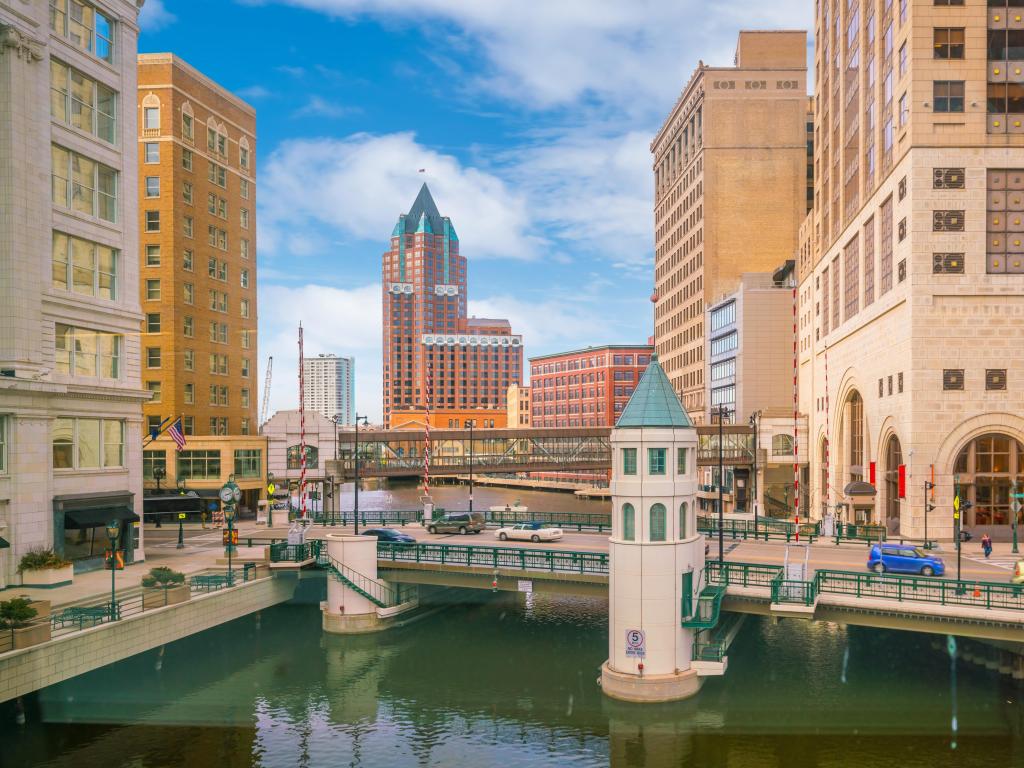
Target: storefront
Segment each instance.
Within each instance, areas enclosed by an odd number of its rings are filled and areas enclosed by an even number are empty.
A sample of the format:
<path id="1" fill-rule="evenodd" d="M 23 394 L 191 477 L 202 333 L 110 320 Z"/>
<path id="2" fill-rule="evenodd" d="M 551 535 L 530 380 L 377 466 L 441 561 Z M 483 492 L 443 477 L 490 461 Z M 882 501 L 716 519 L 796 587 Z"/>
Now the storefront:
<path id="1" fill-rule="evenodd" d="M 134 551 L 138 541 L 137 530 L 140 518 L 134 511 L 134 494 L 127 491 L 114 491 L 88 494 L 68 494 L 53 497 L 54 533 L 54 552 L 72 562 L 76 573 L 94 570 L 104 567 L 104 553 L 110 549 L 110 542 L 107 536 L 106 527 L 111 521 L 119 525 L 117 548 L 123 550 L 126 564 L 134 561 Z"/>

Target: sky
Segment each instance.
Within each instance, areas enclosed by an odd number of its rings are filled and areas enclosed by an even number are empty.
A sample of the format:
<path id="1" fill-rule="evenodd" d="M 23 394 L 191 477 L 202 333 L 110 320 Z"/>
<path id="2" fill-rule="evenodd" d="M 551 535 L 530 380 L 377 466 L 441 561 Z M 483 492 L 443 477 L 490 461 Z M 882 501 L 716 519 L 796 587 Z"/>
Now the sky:
<path id="1" fill-rule="evenodd" d="M 653 215 L 650 143 L 698 63 L 730 67 L 739 29 L 811 28 L 813 5 L 810 0 L 448 0 L 146 0 L 140 18 L 139 52 L 173 52 L 257 109 L 257 238 L 260 387 L 269 355 L 275 357 L 269 411 L 298 407 L 297 326 L 303 322 L 306 356 L 324 352 L 356 357 L 356 408 L 373 422 L 381 419 L 381 258 L 398 215 L 408 210 L 425 180 L 442 214 L 451 217 L 468 263 L 469 314 L 507 318 L 523 337 L 526 357 L 606 343 L 643 343 L 652 332 Z"/>

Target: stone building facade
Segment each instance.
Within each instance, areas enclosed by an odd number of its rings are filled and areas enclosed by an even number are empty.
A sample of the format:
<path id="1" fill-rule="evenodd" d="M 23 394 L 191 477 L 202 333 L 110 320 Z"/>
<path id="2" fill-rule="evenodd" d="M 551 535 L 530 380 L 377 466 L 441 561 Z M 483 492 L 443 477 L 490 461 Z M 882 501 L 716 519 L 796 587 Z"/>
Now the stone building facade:
<path id="1" fill-rule="evenodd" d="M 810 422 L 812 515 L 841 514 L 845 522 L 883 522 L 893 535 L 952 538 L 954 493 L 973 504 L 962 521 L 973 532 L 1007 536 L 1011 521 L 1011 490 L 1024 479 L 1024 421 L 1020 414 L 1024 353 L 1024 112 L 1024 24 L 1015 3 L 898 2 L 857 0 L 818 5 L 815 63 L 815 207 L 804 226 L 799 251 L 799 378 L 802 408 Z M 846 487 L 853 481 L 871 482 L 877 492 L 874 505 L 854 513 Z M 924 485 L 934 477 L 934 503 Z M 925 503 L 936 504 L 926 521 Z"/>
<path id="2" fill-rule="evenodd" d="M 52 548 L 74 561 L 78 570 L 101 566 L 106 543 L 105 523 L 117 519 L 128 560 L 142 559 L 142 531 L 135 526 L 141 506 L 142 402 L 149 397 L 140 387 L 138 250 L 135 89 L 138 4 L 133 0 L 107 0 L 99 7 L 88 2 L 0 0 L 0 537 L 11 546 L 0 550 L 0 588 L 15 582 L 18 559 L 28 550 Z"/>

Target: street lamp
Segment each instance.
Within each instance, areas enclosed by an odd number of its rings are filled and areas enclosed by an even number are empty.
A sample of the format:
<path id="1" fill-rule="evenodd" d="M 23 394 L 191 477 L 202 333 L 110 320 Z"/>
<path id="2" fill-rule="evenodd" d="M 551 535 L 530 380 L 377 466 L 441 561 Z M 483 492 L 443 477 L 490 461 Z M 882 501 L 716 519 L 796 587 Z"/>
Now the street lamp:
<path id="1" fill-rule="evenodd" d="M 157 464 L 153 467 L 152 474 L 157 486 L 156 492 L 159 496 L 161 493 L 161 480 L 166 477 L 166 471 L 165 467 Z M 162 519 L 160 512 L 157 512 L 156 517 L 156 527 L 161 529 L 162 525 L 161 521 Z"/>
<path id="2" fill-rule="evenodd" d="M 469 419 L 465 422 L 469 429 L 470 434 L 469 441 L 469 512 L 472 516 L 473 508 L 473 493 L 474 489 L 473 480 L 474 441 L 475 419 Z"/>
<path id="3" fill-rule="evenodd" d="M 720 564 L 724 563 L 724 539 L 723 535 L 724 527 L 724 502 L 723 497 L 724 475 L 724 456 L 723 433 L 723 423 L 728 411 L 723 404 L 719 404 L 718 409 L 719 441 L 719 465 L 718 488 L 718 521 L 719 555 L 718 559 Z"/>
<path id="4" fill-rule="evenodd" d="M 183 535 L 183 525 L 184 513 L 179 510 L 178 515 L 179 528 L 176 548 L 180 549 L 184 548 Z M 179 496 L 184 496 L 186 493 L 185 479 L 177 479 L 177 487 Z"/>
<path id="5" fill-rule="evenodd" d="M 336 414 L 329 419 L 333 423 L 334 441 L 334 459 L 336 463 L 339 459 L 339 422 L 341 418 L 341 414 Z M 333 526 L 335 522 L 334 517 L 335 517 L 337 501 L 333 494 L 333 475 L 330 477 L 332 489 L 332 493 L 331 497 L 332 501 L 331 520 L 330 524 Z M 326 489 L 327 477 L 325 476 L 324 485 L 325 495 L 326 497 Z M 325 505 L 326 501 L 324 498 L 321 503 Z"/>
<path id="6" fill-rule="evenodd" d="M 226 553 L 228 557 L 228 583 L 230 587 L 233 583 L 232 557 L 234 549 L 233 521 L 235 517 L 237 504 L 241 497 L 241 490 L 234 481 L 234 475 L 232 474 L 225 485 L 220 489 L 219 496 L 224 506 L 224 515 L 227 525 Z"/>
<path id="7" fill-rule="evenodd" d="M 753 483 L 752 504 L 754 512 L 755 534 L 755 541 L 757 536 L 758 522 L 758 484 L 757 457 L 759 446 L 759 424 L 761 413 L 760 409 L 752 414 L 749 419 L 750 424 L 754 431 L 753 458 Z"/>
<path id="8" fill-rule="evenodd" d="M 116 551 L 116 545 L 120 528 L 120 523 L 116 520 L 111 520 L 106 526 L 106 532 L 110 545 L 110 555 L 109 564 L 111 572 L 111 598 L 109 615 L 112 622 L 116 617 L 116 606 L 115 575 L 117 562 Z"/>
<path id="9" fill-rule="evenodd" d="M 272 488 L 276 490 L 274 482 L 275 478 L 274 474 L 268 471 L 267 476 L 268 504 L 268 513 L 267 528 L 268 530 L 273 527 L 272 514 L 275 501 L 274 498 L 274 492 Z"/>
<path id="10" fill-rule="evenodd" d="M 354 483 L 354 534 L 358 536 L 359 518 L 359 487 L 360 483 L 359 472 L 359 444 L 358 439 L 360 421 L 364 426 L 368 424 L 368 417 L 356 414 L 355 419 L 354 472 L 355 476 Z"/>

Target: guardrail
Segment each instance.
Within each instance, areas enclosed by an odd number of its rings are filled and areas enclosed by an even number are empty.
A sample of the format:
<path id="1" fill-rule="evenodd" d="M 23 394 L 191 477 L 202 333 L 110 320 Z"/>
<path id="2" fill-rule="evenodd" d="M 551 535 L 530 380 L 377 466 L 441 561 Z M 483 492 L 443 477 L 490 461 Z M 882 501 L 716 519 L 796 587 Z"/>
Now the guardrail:
<path id="1" fill-rule="evenodd" d="M 774 579 L 782 574 L 783 570 L 782 566 L 774 565 L 727 562 L 721 563 L 716 560 L 706 561 L 706 576 L 709 583 L 715 583 L 727 586 L 770 588 Z"/>
<path id="2" fill-rule="evenodd" d="M 577 513 L 569 512 L 537 512 L 491 511 L 486 514 L 487 522 L 501 527 L 518 523 L 535 522 L 567 529 L 575 528 L 578 532 L 584 529 L 596 529 L 599 533 L 612 528 L 612 522 L 610 514 Z"/>
<path id="3" fill-rule="evenodd" d="M 402 525 L 412 522 L 416 522 L 422 518 L 423 512 L 419 510 L 360 510 L 359 517 L 360 525 L 377 525 L 382 526 L 396 524 Z M 339 525 L 346 526 L 353 523 L 355 516 L 353 510 L 338 510 L 340 511 L 315 512 L 310 515 L 314 523 L 322 525 Z"/>
<path id="4" fill-rule="evenodd" d="M 910 575 L 880 574 L 830 570 L 818 570 L 815 576 L 816 587 L 819 593 L 839 594 L 895 600 L 901 602 L 924 602 L 933 604 L 1009 610 L 1024 610 L 1024 585 L 1015 585 L 1002 582 L 961 581 Z"/>
<path id="5" fill-rule="evenodd" d="M 809 581 L 787 579 L 783 578 L 781 571 L 771 582 L 771 603 L 776 604 L 784 603 L 808 606 L 814 606 L 818 592 L 817 585 L 817 579 Z"/>
<path id="6" fill-rule="evenodd" d="M 547 550 L 528 548 L 496 547 L 439 544 L 407 544 L 378 542 L 378 559 L 399 562 L 435 563 L 447 565 L 468 567 L 509 568 L 524 570 L 597 574 L 608 574 L 608 553 Z"/>
<path id="7" fill-rule="evenodd" d="M 315 559 L 319 556 L 322 544 L 321 540 L 312 539 L 300 544 L 290 544 L 285 541 L 270 544 L 270 562 L 302 562 Z"/>
<path id="8" fill-rule="evenodd" d="M 722 529 L 723 536 L 733 539 L 759 539 L 767 541 L 771 538 L 783 538 L 787 541 L 794 539 L 797 532 L 796 523 L 769 518 L 760 518 L 756 520 L 746 520 L 724 519 Z M 717 517 L 702 516 L 697 518 L 697 528 L 699 532 L 717 536 L 719 528 Z M 819 523 L 800 523 L 799 532 L 801 538 L 811 541 L 820 536 Z"/>

